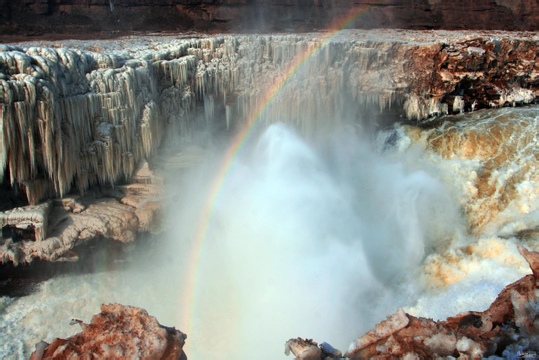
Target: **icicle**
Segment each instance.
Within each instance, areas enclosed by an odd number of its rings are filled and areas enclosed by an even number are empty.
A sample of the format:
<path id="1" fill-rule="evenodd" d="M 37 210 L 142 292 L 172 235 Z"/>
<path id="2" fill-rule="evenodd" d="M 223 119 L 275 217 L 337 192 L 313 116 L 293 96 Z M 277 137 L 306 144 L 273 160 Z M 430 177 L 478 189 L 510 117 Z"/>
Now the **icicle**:
<path id="1" fill-rule="evenodd" d="M 232 117 L 232 107 L 228 105 L 226 105 L 225 108 L 226 125 L 226 129 L 229 130 L 230 130 L 230 125 Z"/>
<path id="2" fill-rule="evenodd" d="M 147 158 L 153 151 L 159 143 L 160 138 L 161 134 L 160 128 L 158 125 L 158 117 L 157 106 L 153 101 L 145 105 L 141 121 L 141 144 L 143 151 L 144 149 L 143 155 Z"/>
<path id="3" fill-rule="evenodd" d="M 437 115 L 448 114 L 448 108 L 447 104 L 442 104 L 439 99 L 431 98 L 428 99 L 422 98 L 415 94 L 411 94 L 405 102 L 403 106 L 406 114 L 407 118 L 413 120 L 419 120 L 424 119 L 430 116 Z"/>
<path id="4" fill-rule="evenodd" d="M 406 64 L 391 65 L 390 57 L 396 50 L 386 43 L 357 39 L 324 41 L 311 35 L 258 36 L 223 36 L 206 39 L 175 40 L 168 43 L 158 44 L 135 55 L 125 53 L 108 54 L 66 49 L 30 48 L 26 50 L 0 44 L 0 168 L 0 177 L 8 167 L 11 182 L 20 187 L 24 181 L 43 179 L 50 182 L 51 191 L 60 196 L 70 191 L 74 183 L 81 192 L 95 183 L 113 183 L 130 175 L 134 165 L 155 152 L 165 134 L 185 136 L 198 126 L 197 121 L 205 121 L 208 127 L 216 116 L 225 121 L 229 130 L 248 121 L 255 121 L 253 113 L 267 103 L 267 90 L 277 86 L 279 90 L 260 116 L 261 122 L 289 121 L 307 133 L 322 125 L 334 126 L 336 121 L 356 116 L 365 108 L 383 110 L 402 103 L 408 119 L 421 119 L 437 114 L 447 113 L 447 106 L 427 93 L 412 94 L 404 98 L 411 85 L 405 75 Z M 532 101 L 534 94 L 526 88 L 500 90 L 500 100 L 492 106 Z M 307 60 L 289 72 L 299 56 L 308 56 Z M 464 109 L 456 97 L 452 110 Z"/>
<path id="5" fill-rule="evenodd" d="M 3 180 L 5 168 L 6 168 L 7 162 L 8 147 L 6 146 L 6 142 L 4 138 L 4 122 L 9 120 L 7 118 L 6 105 L 1 103 L 0 104 L 0 180 Z"/>
<path id="6" fill-rule="evenodd" d="M 464 109 L 465 104 L 463 99 L 462 96 L 455 96 L 453 104 L 453 112 L 463 113 Z"/>
<path id="7" fill-rule="evenodd" d="M 34 179 L 36 180 L 31 180 L 23 182 L 23 187 L 30 205 L 35 205 L 39 203 L 43 199 L 49 195 L 49 182 L 44 179 Z"/>

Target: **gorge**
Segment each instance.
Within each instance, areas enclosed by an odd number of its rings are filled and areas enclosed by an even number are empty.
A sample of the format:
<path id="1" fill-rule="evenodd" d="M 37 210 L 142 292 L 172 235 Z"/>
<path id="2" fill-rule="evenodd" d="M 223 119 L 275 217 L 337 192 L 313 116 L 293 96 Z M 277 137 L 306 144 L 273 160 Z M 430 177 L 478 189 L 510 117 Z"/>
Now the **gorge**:
<path id="1" fill-rule="evenodd" d="M 186 353 L 194 358 L 279 358 L 286 340 L 299 336 L 327 341 L 342 350 L 400 306 L 413 315 L 442 319 L 466 310 L 485 310 L 504 286 L 530 272 L 516 247 L 538 250 L 539 202 L 537 98 L 539 94 L 538 36 L 535 32 L 422 30 L 343 30 L 341 25 L 333 31 L 283 34 L 148 34 L 101 40 L 27 41 L 0 45 L 0 110 L 3 124 L 0 163 L 3 172 L 2 201 L 3 240 L 0 249 L 2 264 L 12 269 L 41 260 L 71 262 L 89 256 L 85 249 L 97 240 L 122 242 L 125 255 L 113 261 L 106 252 L 89 273 L 60 275 L 45 281 L 25 297 L 3 296 L 0 301 L 0 330 L 7 340 L 0 349 L 1 356 L 28 357 L 37 342 L 75 334 L 65 326 L 72 317 L 86 320 L 104 303 L 116 302 L 142 307 L 161 321 L 187 333 Z M 506 353 L 538 349 L 521 341 Z M 362 17 L 363 8 L 344 17 L 343 22 Z"/>

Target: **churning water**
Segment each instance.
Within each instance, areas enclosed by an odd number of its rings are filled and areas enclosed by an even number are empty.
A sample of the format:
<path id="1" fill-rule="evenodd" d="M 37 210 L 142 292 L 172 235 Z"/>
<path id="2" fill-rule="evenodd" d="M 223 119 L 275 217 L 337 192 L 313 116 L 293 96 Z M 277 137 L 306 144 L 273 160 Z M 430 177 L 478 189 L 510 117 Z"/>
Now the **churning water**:
<path id="1" fill-rule="evenodd" d="M 195 152 L 202 160 L 168 173 L 169 198 L 166 234 L 145 241 L 141 251 L 132 251 L 127 269 L 56 277 L 44 282 L 30 296 L 0 299 L 0 358 L 27 357 L 37 341 L 70 336 L 80 329 L 68 324 L 73 317 L 88 321 L 102 303 L 116 302 L 143 307 L 164 325 L 175 326 L 188 334 L 186 352 L 191 359 L 284 359 L 284 342 L 292 337 L 305 337 L 328 342 L 341 350 L 400 306 L 415 315 L 443 318 L 461 311 L 485 309 L 505 285 L 530 272 L 515 248 L 518 243 L 537 250 L 538 200 L 538 177 L 536 168 L 538 107 L 481 112 L 480 122 L 519 123 L 510 130 L 512 138 L 531 131 L 532 135 L 515 144 L 516 149 L 495 164 L 483 160 L 496 157 L 505 141 L 494 143 L 491 154 L 465 155 L 463 142 L 479 121 L 463 114 L 458 125 L 452 121 L 426 130 L 400 125 L 368 135 L 353 125 L 343 125 L 322 136 L 305 138 L 289 124 L 277 123 L 253 132 L 251 139 L 223 171 L 223 146 L 207 141 L 191 146 L 182 145 L 175 159 L 196 158 Z M 456 137 L 450 151 L 438 143 L 443 134 Z M 213 212 L 201 225 L 201 219 L 209 200 Z M 489 199 L 505 197 L 501 205 Z M 486 142 L 474 144 L 486 150 Z"/>

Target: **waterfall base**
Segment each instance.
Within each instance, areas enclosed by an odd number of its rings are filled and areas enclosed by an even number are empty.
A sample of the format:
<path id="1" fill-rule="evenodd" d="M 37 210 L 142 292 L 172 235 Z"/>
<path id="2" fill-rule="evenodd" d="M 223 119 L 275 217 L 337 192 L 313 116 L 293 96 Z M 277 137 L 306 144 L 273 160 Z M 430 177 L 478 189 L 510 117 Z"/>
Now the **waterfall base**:
<path id="1" fill-rule="evenodd" d="M 455 356 L 486 357 L 494 355 L 506 357 L 511 354 L 536 354 L 539 349 L 537 345 L 537 326 L 535 322 L 538 286 L 536 280 L 539 273 L 539 252 L 531 252 L 521 246 L 520 251 L 529 264 L 533 273 L 524 277 L 503 289 L 497 298 L 486 311 L 480 312 L 469 311 L 443 321 L 411 316 L 400 309 L 353 343 L 344 357 L 354 359 L 381 357 L 405 357 L 410 356 L 424 358 Z M 86 324 L 79 320 L 72 320 L 82 326 L 83 332 L 66 339 L 55 338 L 50 345 L 40 341 L 30 359 L 37 359 L 60 356 L 82 356 L 86 355 L 124 357 L 136 356 L 167 359 L 187 359 L 183 351 L 186 335 L 175 329 L 161 325 L 143 309 L 114 304 L 101 306 L 102 313 L 94 316 L 90 324 Z M 303 360 L 314 359 L 342 358 L 341 352 L 324 343 L 318 344 L 312 340 L 298 338 L 286 341 L 285 352 Z M 136 344 L 150 344 L 144 348 Z"/>
<path id="2" fill-rule="evenodd" d="M 486 311 L 481 312 L 469 311 L 443 321 L 435 321 L 431 319 L 411 316 L 400 309 L 352 344 L 345 357 L 355 359 L 396 357 L 401 358 L 427 358 L 450 357 L 483 358 L 495 355 L 507 358 L 515 358 L 509 354 L 515 354 L 519 357 L 536 356 L 539 350 L 537 334 L 538 329 L 535 321 L 537 301 L 537 277 L 539 273 L 539 252 L 531 252 L 521 246 L 520 251 L 531 267 L 532 273 L 509 285 L 501 291 L 497 298 Z M 322 346 L 313 341 L 298 338 L 287 341 L 285 348 L 299 359 L 320 359 L 327 356 Z"/>

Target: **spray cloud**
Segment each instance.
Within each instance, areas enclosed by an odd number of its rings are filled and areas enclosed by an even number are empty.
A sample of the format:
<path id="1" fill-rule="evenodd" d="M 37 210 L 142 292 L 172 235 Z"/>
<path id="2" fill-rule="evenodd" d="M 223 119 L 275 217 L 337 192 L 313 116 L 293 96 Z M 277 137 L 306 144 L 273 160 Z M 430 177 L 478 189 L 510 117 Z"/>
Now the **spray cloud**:
<path id="1" fill-rule="evenodd" d="M 454 236 L 457 210 L 448 193 L 427 167 L 421 168 L 415 161 L 397 161 L 374 151 L 366 138 L 342 128 L 322 141 L 305 140 L 288 126 L 277 123 L 264 130 L 232 164 L 221 184 L 219 195 L 214 200 L 206 237 L 198 249 L 192 249 L 195 229 L 214 172 L 209 160 L 174 185 L 170 192 L 180 192 L 172 220 L 176 226 L 170 239 L 183 269 L 180 284 L 180 292 L 194 297 L 188 313 L 191 326 L 189 355 L 204 358 L 224 356 L 228 358 L 262 357 L 277 358 L 286 339 L 299 336 L 326 341 L 342 349 L 386 315 L 409 301 L 410 285 L 406 277 L 415 272 L 428 251 Z M 190 261 L 189 254 L 201 253 L 195 274 L 183 268 Z M 188 320 L 178 319 L 179 326 Z M 186 189 L 177 190 L 182 182 Z"/>

